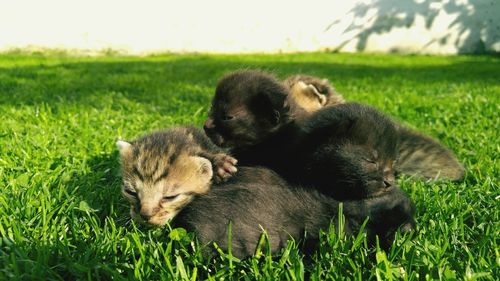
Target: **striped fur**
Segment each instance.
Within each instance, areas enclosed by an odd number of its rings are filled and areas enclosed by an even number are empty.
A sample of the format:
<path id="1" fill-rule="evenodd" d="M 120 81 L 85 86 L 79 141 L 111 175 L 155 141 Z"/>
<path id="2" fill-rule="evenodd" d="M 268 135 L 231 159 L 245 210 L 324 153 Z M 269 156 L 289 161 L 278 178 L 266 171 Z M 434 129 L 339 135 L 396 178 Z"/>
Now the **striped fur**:
<path id="1" fill-rule="evenodd" d="M 194 195 L 207 193 L 212 181 L 213 171 L 213 164 L 217 169 L 218 161 L 226 155 L 218 148 L 209 142 L 200 130 L 194 128 L 186 127 L 157 132 L 143 137 L 129 143 L 122 141 L 116 142 L 120 151 L 123 180 L 123 187 L 122 192 L 124 196 L 131 204 L 131 216 L 135 219 L 152 224 L 164 224 L 176 215 L 178 211 L 192 200 Z"/>

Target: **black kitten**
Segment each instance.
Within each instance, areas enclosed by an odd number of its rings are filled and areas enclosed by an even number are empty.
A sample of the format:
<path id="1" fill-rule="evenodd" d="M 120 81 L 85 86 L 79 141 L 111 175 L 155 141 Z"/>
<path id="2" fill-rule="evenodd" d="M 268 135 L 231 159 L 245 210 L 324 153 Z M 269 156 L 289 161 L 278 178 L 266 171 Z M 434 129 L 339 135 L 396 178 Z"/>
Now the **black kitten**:
<path id="1" fill-rule="evenodd" d="M 431 179 L 438 179 L 461 180 L 465 172 L 464 166 L 458 160 L 452 151 L 438 141 L 430 137 L 408 128 L 400 124 L 397 124 L 398 130 L 399 142 L 398 151 L 399 155 L 395 165 L 396 174 L 403 174 Z M 345 103 L 343 96 L 336 91 L 327 79 L 304 75 L 295 75 L 287 78 L 284 82 L 289 91 L 286 102 L 289 107 L 289 114 L 295 119 L 303 118 L 324 107 L 333 106 Z"/>
<path id="2" fill-rule="evenodd" d="M 173 226 L 180 226 L 196 233 L 199 240 L 205 245 L 215 241 L 224 251 L 228 249 L 227 225 L 232 222 L 232 251 L 236 257 L 245 257 L 253 254 L 263 230 L 267 232 L 273 253 L 284 247 L 290 237 L 300 242 L 304 238 L 307 252 L 313 250 L 320 230 L 328 230 L 331 221 L 337 221 L 339 202 L 314 190 L 305 190 L 291 186 L 275 173 L 268 169 L 253 167 L 240 167 L 239 171 L 226 182 L 214 181 L 216 167 L 211 160 L 214 149 L 207 145 L 208 138 L 203 138 L 203 133 L 193 128 L 176 128 L 166 131 L 161 131 L 143 137 L 131 142 L 118 142 L 122 166 L 123 182 L 123 196 L 131 203 L 131 216 L 141 222 L 156 225 L 162 225 L 173 218 Z M 365 230 L 369 242 L 373 243 L 377 235 L 380 239 L 381 245 L 386 248 L 391 244 L 396 230 L 408 231 L 414 227 L 413 213 L 414 207 L 411 201 L 400 189 L 394 187 L 379 197 L 344 203 L 345 228 L 346 234 L 357 234 L 364 221 L 369 218 Z"/>
<path id="3" fill-rule="evenodd" d="M 312 185 L 321 191 L 339 200 L 364 198 L 378 195 L 394 184 L 394 174 L 393 163 L 397 156 L 397 146 L 398 138 L 395 126 L 391 120 L 373 108 L 355 103 L 346 103 L 335 106 L 322 108 L 302 118 L 292 118 L 288 115 L 289 109 L 285 106 L 288 93 L 288 89 L 271 75 L 256 71 L 240 71 L 228 75 L 219 82 L 212 103 L 212 108 L 204 127 L 207 134 L 218 145 L 231 148 L 231 154 L 243 165 L 264 165 L 274 170 L 293 183 Z"/>
<path id="4" fill-rule="evenodd" d="M 263 230 L 267 233 L 273 253 L 285 247 L 290 238 L 303 242 L 305 252 L 309 253 L 315 249 L 320 230 L 328 230 L 331 223 L 337 221 L 339 202 L 314 190 L 294 189 L 289 186 L 276 174 L 268 169 L 251 167 L 241 167 L 239 172 L 225 183 L 213 185 L 208 193 L 198 196 L 189 204 L 184 207 L 174 220 L 174 226 L 179 226 L 194 232 L 203 244 L 214 242 L 224 250 L 227 250 L 228 242 L 227 224 L 231 221 L 232 229 L 232 253 L 238 257 L 245 257 L 253 254 Z M 348 234 L 356 235 L 366 218 L 370 218 L 365 229 L 369 243 L 373 244 L 377 235 L 382 247 L 387 249 L 392 243 L 396 230 L 408 231 L 414 228 L 413 214 L 414 210 L 413 204 L 402 190 L 394 187 L 380 197 L 344 202 L 343 211 L 345 218 L 344 231 Z"/>

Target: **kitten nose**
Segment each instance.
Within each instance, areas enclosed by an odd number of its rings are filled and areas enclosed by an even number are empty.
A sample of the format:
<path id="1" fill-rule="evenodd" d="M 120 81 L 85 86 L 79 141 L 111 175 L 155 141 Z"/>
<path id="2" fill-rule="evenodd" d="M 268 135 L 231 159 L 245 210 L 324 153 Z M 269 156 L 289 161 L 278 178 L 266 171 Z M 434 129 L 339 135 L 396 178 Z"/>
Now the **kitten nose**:
<path id="1" fill-rule="evenodd" d="M 204 124 L 204 129 L 207 130 L 213 129 L 215 126 L 212 118 L 207 118 L 207 119 Z"/>
<path id="2" fill-rule="evenodd" d="M 388 175 L 384 175 L 384 179 L 383 180 L 385 187 L 386 188 L 393 186 L 395 183 L 395 178 L 394 174 L 386 174 Z"/>
<path id="3" fill-rule="evenodd" d="M 390 186 L 394 185 L 395 181 L 395 177 L 393 169 L 389 167 L 385 167 L 383 171 L 383 173 L 384 183 L 386 187 L 390 187 Z"/>
<path id="4" fill-rule="evenodd" d="M 150 218 L 158 211 L 157 208 L 151 208 L 147 206 L 141 206 L 140 213 L 139 213 L 142 219 L 146 220 L 144 221 L 149 221 Z"/>
<path id="5" fill-rule="evenodd" d="M 141 218 L 146 221 L 150 221 L 149 220 L 152 216 L 148 214 L 146 214 L 140 213 Z"/>

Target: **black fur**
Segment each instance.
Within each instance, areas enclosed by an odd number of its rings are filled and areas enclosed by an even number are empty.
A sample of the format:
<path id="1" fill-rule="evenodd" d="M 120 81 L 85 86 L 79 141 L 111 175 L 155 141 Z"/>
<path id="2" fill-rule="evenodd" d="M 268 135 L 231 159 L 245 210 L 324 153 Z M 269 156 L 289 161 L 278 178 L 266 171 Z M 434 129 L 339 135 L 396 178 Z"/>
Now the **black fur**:
<path id="1" fill-rule="evenodd" d="M 397 123 L 399 143 L 398 149 L 399 155 L 394 168 L 397 174 L 402 174 L 430 179 L 444 179 L 457 181 L 463 179 L 465 172 L 463 164 L 459 162 L 457 158 L 452 151 L 438 141 L 430 137 L 405 127 Z M 292 86 L 300 82 L 314 86 L 322 97 L 317 99 L 317 104 L 322 103 L 323 107 L 330 106 L 334 106 L 345 103 L 344 98 L 333 87 L 328 80 L 306 75 L 295 75 L 287 78 L 284 83 L 291 92 L 293 92 Z M 302 91 L 289 96 L 289 104 L 295 105 L 290 107 L 290 115 L 297 119 L 302 118 L 319 109 L 299 98 L 307 96 L 306 92 Z"/>
<path id="2" fill-rule="evenodd" d="M 311 185 L 323 192 L 340 200 L 365 198 L 378 195 L 394 183 L 393 163 L 397 156 L 397 131 L 392 121 L 381 113 L 370 107 L 353 103 L 342 104 L 334 107 L 326 107 L 301 120 L 288 119 L 287 109 L 284 105 L 288 90 L 275 78 L 265 73 L 253 71 L 243 71 L 228 75 L 219 82 L 212 104 L 212 110 L 205 126 L 205 132 L 218 144 L 232 148 L 231 154 L 243 165 L 263 165 L 274 170 L 293 183 Z M 229 112 L 234 112 L 235 107 L 240 115 L 228 120 L 220 118 Z M 263 104 L 255 107 L 255 103 Z"/>
<path id="3" fill-rule="evenodd" d="M 320 193 L 313 189 L 304 189 L 289 184 L 274 172 L 266 168 L 250 167 L 240 167 L 239 171 L 226 182 L 206 180 L 210 187 L 201 193 L 186 193 L 194 201 L 172 202 L 178 212 L 172 224 L 196 233 L 199 240 L 205 245 L 214 242 L 224 250 L 228 250 L 228 239 L 227 228 L 230 221 L 232 225 L 232 251 L 236 257 L 245 257 L 253 254 L 263 229 L 267 232 L 273 253 L 285 246 L 290 237 L 300 242 L 307 254 L 314 250 L 320 230 L 328 230 L 331 223 L 337 221 L 339 205 L 339 201 Z M 364 221 L 369 218 L 365 230 L 369 243 L 373 244 L 375 237 L 379 236 L 382 247 L 390 247 L 396 230 L 408 231 L 414 228 L 414 207 L 410 199 L 398 188 L 392 187 L 376 198 L 344 202 L 345 228 L 346 234 L 357 234 Z M 132 152 L 123 151 L 122 162 L 125 171 L 130 171 L 137 160 L 127 159 L 134 156 L 136 149 L 146 161 L 140 170 L 147 166 L 150 174 L 157 174 L 158 169 L 170 169 L 182 163 L 173 160 L 184 154 L 201 156 L 220 152 L 199 129 L 180 127 L 151 134 L 132 142 Z M 168 202 L 159 201 L 162 209 L 156 212 L 160 213 L 168 209 Z M 142 209 L 141 198 L 137 196 L 136 203 L 135 209 Z M 168 166 L 156 165 L 154 159 L 166 161 Z M 166 172 L 165 181 L 173 175 Z M 208 251 L 213 253 L 213 247 L 206 247 Z M 188 169 L 200 169 L 196 165 Z M 124 177 L 130 178 L 125 172 Z"/>
<path id="4" fill-rule="evenodd" d="M 240 167 L 240 171 L 227 182 L 213 185 L 208 193 L 197 197 L 178 214 L 174 221 L 174 226 L 183 227 L 190 231 L 194 231 L 202 244 L 209 244 L 208 251 L 215 251 L 210 245 L 213 241 L 224 250 L 228 250 L 228 240 L 227 225 L 232 222 L 232 253 L 237 257 L 243 258 L 253 254 L 263 229 L 267 232 L 272 251 L 276 252 L 285 246 L 290 238 L 304 242 L 306 252 L 313 251 L 320 231 L 329 229 L 331 223 L 337 221 L 339 205 L 338 201 L 310 189 L 293 189 L 275 173 L 265 168 L 249 167 Z M 370 218 L 365 229 L 369 242 L 373 243 L 377 234 L 382 246 L 387 248 L 391 245 L 396 229 L 406 231 L 414 227 L 413 215 L 414 211 L 413 204 L 401 189 L 394 187 L 379 197 L 355 201 L 344 202 L 345 230 L 346 234 L 357 234 L 366 218 Z"/>

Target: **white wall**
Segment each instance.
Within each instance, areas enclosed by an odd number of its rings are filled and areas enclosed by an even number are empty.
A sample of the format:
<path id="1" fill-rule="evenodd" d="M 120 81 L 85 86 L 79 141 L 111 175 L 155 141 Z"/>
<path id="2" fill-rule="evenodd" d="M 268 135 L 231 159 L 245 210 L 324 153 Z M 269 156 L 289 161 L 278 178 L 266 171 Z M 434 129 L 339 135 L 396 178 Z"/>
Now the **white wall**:
<path id="1" fill-rule="evenodd" d="M 225 53 L 248 52 L 287 52 L 325 50 L 356 51 L 442 53 L 500 51 L 500 0 L 473 0 L 453 1 L 419 0 L 369 0 L 365 1 L 329 0 L 294 1 L 290 0 L 181 0 L 175 1 L 139 0 L 0 0 L 0 51 L 15 48 L 38 47 L 91 50 L 100 50 L 109 48 L 134 54 L 169 51 L 178 52 L 221 52 Z"/>

